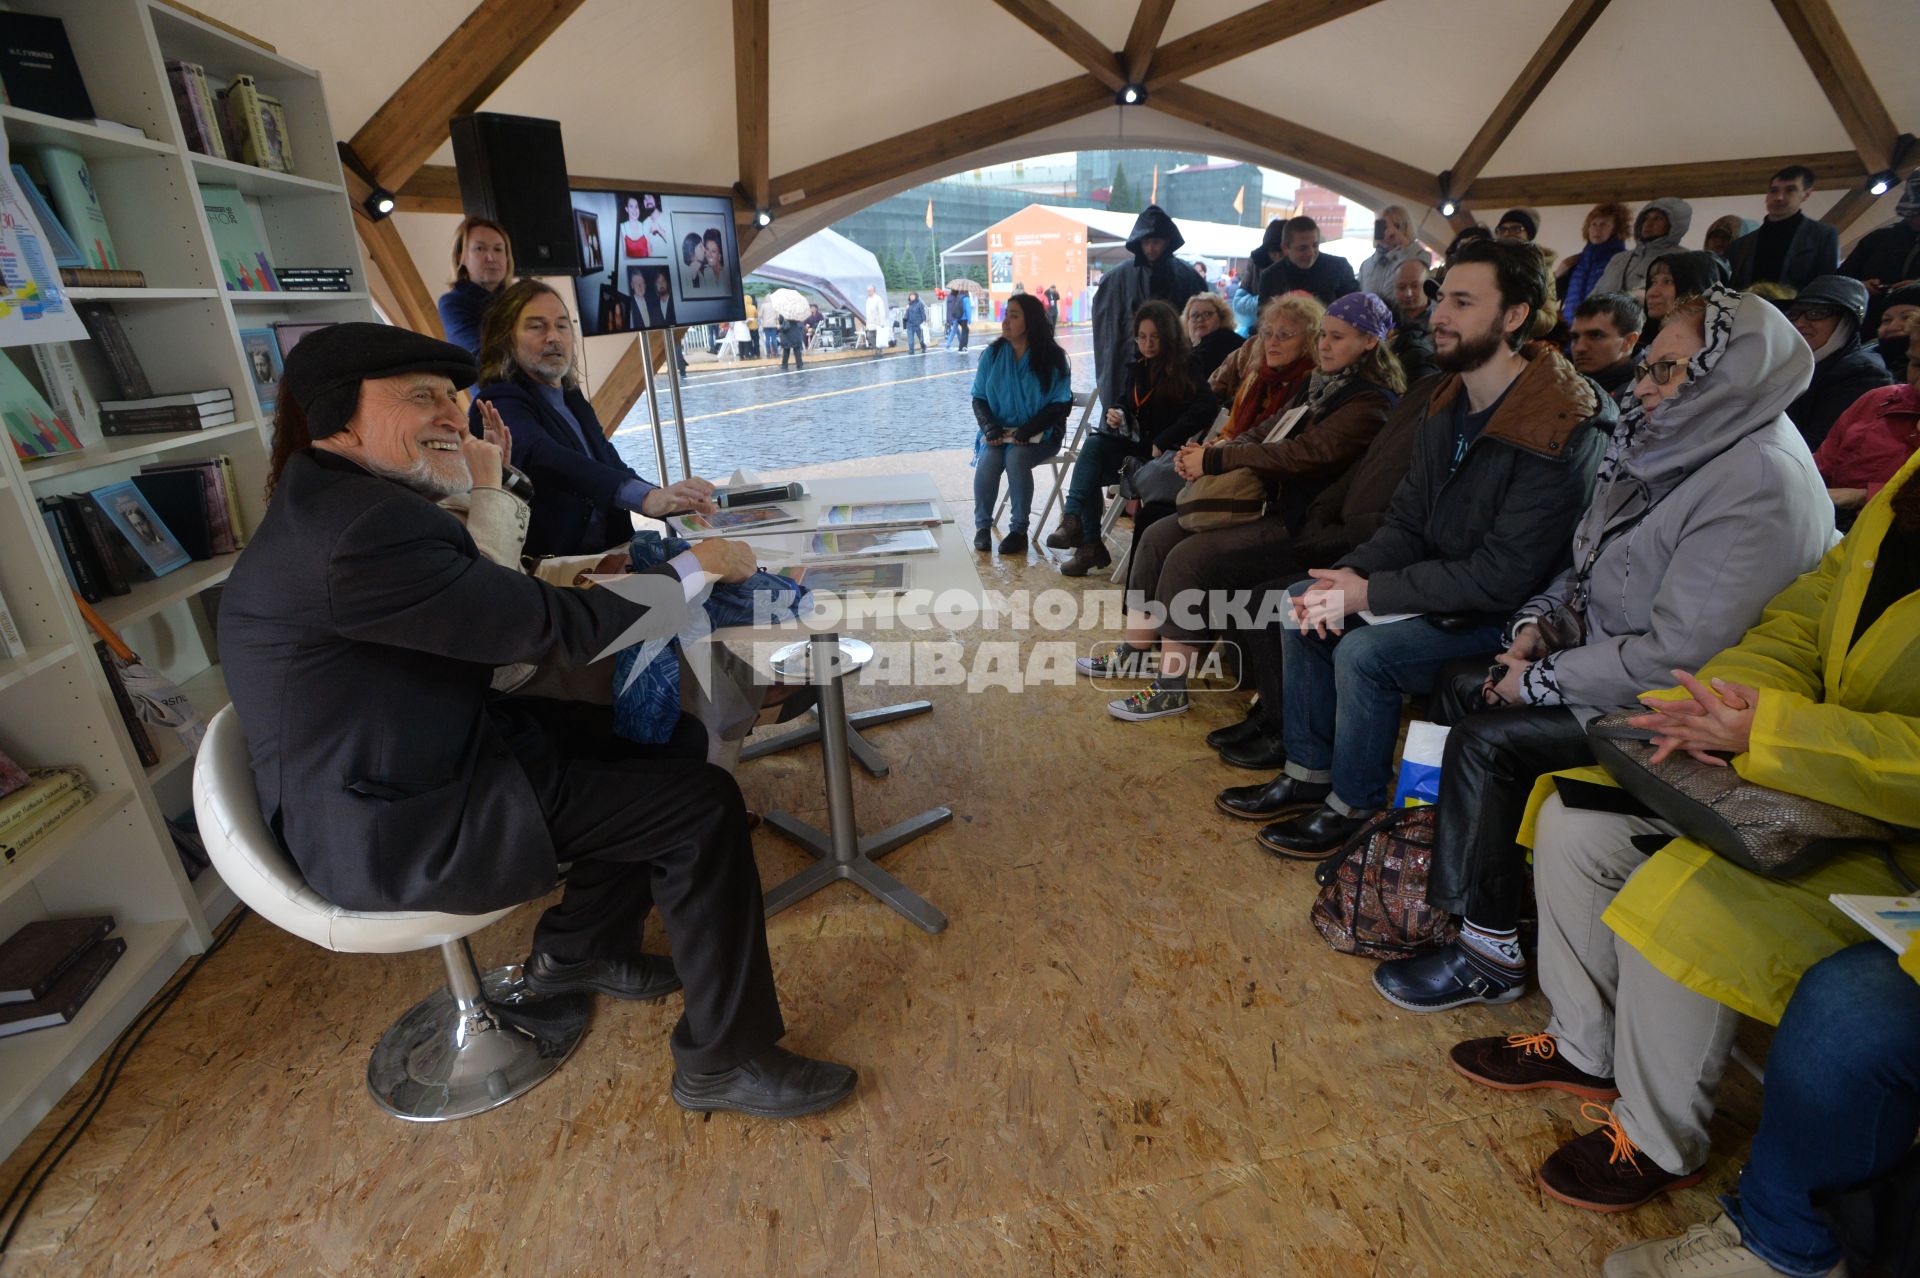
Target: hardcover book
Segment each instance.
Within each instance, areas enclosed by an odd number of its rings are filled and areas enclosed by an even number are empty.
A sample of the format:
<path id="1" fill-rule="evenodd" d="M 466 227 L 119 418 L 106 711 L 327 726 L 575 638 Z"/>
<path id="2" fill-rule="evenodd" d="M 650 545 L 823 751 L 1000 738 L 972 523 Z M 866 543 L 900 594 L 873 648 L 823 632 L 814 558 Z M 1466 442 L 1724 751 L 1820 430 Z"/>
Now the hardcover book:
<path id="1" fill-rule="evenodd" d="M 93 490 L 90 495 L 96 500 L 105 516 L 129 543 L 156 578 L 186 566 L 191 557 L 133 483 L 124 481 Z"/>
<path id="2" fill-rule="evenodd" d="M 116 923 L 111 915 L 39 920 L 26 924 L 0 945 L 0 1005 L 29 1002 L 47 995 L 61 975 L 87 952 L 111 933 Z"/>
<path id="3" fill-rule="evenodd" d="M 81 449 L 80 442 L 69 425 L 59 417 L 12 358 L 0 353 L 0 412 L 17 456 L 23 460 L 60 455 Z"/>
<path id="4" fill-rule="evenodd" d="M 119 937 L 110 937 L 92 946 L 73 963 L 43 998 L 21 1003 L 0 1005 L 0 1038 L 67 1024 L 73 1020 L 126 950 L 126 941 Z"/>
<path id="5" fill-rule="evenodd" d="M 0 832 L 19 826 L 26 818 L 48 806 L 69 792 L 86 784 L 85 772 L 74 766 L 31 769 L 24 785 L 0 798 Z"/>
<path id="6" fill-rule="evenodd" d="M 87 267 L 116 270 L 121 266 L 104 211 L 95 188 L 92 174 L 83 156 L 65 146 L 39 146 L 26 152 L 29 172 L 38 174 L 66 232 L 78 247 Z"/>
<path id="7" fill-rule="evenodd" d="M 83 302 L 75 304 L 75 311 L 106 364 L 118 396 L 129 399 L 151 397 L 153 393 L 148 377 L 117 314 L 109 303 L 101 302 Z"/>
<path id="8" fill-rule="evenodd" d="M 87 260 L 49 203 L 47 195 L 25 166 L 17 163 L 10 166 L 17 182 L 45 236 L 56 265 L 62 268 L 86 268 Z"/>
<path id="9" fill-rule="evenodd" d="M 201 185 L 200 190 L 202 203 L 212 234 L 225 286 L 229 291 L 280 291 L 267 248 L 256 230 L 253 218 L 239 189 L 231 186 Z"/>
<path id="10" fill-rule="evenodd" d="M 257 402 L 264 417 L 271 418 L 275 411 L 279 383 L 284 370 L 281 354 L 272 329 L 262 327 L 240 329 L 239 334 Z"/>
<path id="11" fill-rule="evenodd" d="M 91 786 L 82 785 L 74 788 L 34 813 L 0 831 L 0 863 L 11 863 L 85 807 L 94 798 Z"/>
<path id="12" fill-rule="evenodd" d="M 15 107 L 69 119 L 86 120 L 96 115 L 61 18 L 28 13 L 0 11 L 0 82 L 4 83 L 7 101 Z"/>

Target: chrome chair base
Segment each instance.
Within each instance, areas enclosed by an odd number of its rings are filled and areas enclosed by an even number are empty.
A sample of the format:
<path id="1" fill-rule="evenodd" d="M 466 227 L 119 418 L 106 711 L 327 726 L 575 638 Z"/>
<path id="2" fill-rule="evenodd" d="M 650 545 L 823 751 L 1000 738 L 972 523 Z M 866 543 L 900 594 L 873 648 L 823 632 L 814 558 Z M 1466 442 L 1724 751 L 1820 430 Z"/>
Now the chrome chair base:
<path id="1" fill-rule="evenodd" d="M 441 1122 L 467 1117 L 498 1107 L 528 1091 L 557 1070 L 582 1038 L 589 1018 L 591 994 L 538 998 L 526 990 L 518 964 L 479 975 L 465 939 L 442 945 L 449 984 L 415 1005 L 385 1032 L 373 1052 L 367 1068 L 368 1089 L 377 1103 L 388 1113 L 410 1122 Z"/>

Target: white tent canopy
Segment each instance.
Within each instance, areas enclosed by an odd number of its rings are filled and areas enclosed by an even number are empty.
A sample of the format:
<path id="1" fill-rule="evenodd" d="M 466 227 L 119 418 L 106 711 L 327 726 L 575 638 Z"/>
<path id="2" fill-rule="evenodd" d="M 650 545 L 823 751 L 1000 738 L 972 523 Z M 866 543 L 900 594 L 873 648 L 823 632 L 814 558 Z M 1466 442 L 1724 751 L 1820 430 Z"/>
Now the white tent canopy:
<path id="1" fill-rule="evenodd" d="M 832 229 L 822 229 L 753 270 L 753 276 L 817 292 L 838 307 L 858 312 L 863 308 L 868 286 L 885 290 L 883 271 L 875 255 Z"/>

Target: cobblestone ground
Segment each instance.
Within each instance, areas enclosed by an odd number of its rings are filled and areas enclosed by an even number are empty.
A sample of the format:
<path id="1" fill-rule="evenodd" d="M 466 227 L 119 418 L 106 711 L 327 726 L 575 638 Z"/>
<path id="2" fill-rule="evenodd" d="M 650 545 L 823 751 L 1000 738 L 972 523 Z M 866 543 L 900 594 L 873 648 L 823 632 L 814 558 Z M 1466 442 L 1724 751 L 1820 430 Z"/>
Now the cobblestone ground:
<path id="1" fill-rule="evenodd" d="M 986 343 L 977 337 L 967 353 L 939 348 L 908 356 L 899 345 L 882 357 L 810 362 L 804 370 L 755 367 L 708 371 L 696 365 L 683 382 L 683 403 L 693 473 L 717 479 L 740 467 L 768 470 L 935 450 L 971 448 L 976 431 L 968 393 L 977 360 Z M 639 473 L 652 478 L 657 467 L 647 402 L 644 396 L 613 436 L 615 447 Z M 1083 328 L 1065 334 L 1062 343 L 1072 357 L 1075 390 L 1092 389 L 1093 371 L 1089 332 Z M 669 459 L 678 477 L 678 447 L 664 385 L 661 391 Z"/>

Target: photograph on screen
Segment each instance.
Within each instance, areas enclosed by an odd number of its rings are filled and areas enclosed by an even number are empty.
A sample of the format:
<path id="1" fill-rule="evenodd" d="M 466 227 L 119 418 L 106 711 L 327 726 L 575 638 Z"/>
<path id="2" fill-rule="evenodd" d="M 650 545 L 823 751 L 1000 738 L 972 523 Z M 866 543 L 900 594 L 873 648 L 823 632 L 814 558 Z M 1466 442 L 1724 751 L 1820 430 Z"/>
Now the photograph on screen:
<path id="1" fill-rule="evenodd" d="M 575 207 L 575 217 L 579 243 L 579 255 L 584 273 L 590 273 L 604 268 L 599 218 L 597 214 Z"/>
<path id="2" fill-rule="evenodd" d="M 627 279 L 633 266 L 651 264 L 664 266 L 672 257 L 671 241 L 661 195 L 656 192 L 637 192 L 617 192 L 616 198 L 621 217 L 617 235 L 618 263 L 622 279 Z"/>
<path id="3" fill-rule="evenodd" d="M 732 217 L 729 208 L 723 218 L 705 210 L 672 212 L 671 223 L 679 247 L 677 268 L 680 278 L 680 295 L 688 301 L 713 300 L 727 297 L 732 291 L 736 264 L 732 250 Z"/>
<path id="4" fill-rule="evenodd" d="M 637 326 L 648 330 L 670 327 L 675 325 L 670 272 L 666 265 L 636 265 L 628 266 L 626 273 L 627 293 L 634 301 Z"/>
<path id="5" fill-rule="evenodd" d="M 590 336 L 628 332 L 639 329 L 632 297 L 626 291 L 617 268 L 610 265 L 616 258 L 615 238 L 619 221 L 615 196 L 611 191 L 571 191 L 575 223 L 580 239 L 580 260 L 584 270 L 575 277 L 576 305 L 581 335 Z"/>
<path id="6" fill-rule="evenodd" d="M 678 195 L 661 190 L 574 190 L 570 193 L 584 270 L 574 278 L 581 335 L 594 336 L 745 319 L 731 201 L 724 197 Z"/>

